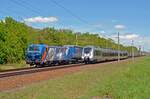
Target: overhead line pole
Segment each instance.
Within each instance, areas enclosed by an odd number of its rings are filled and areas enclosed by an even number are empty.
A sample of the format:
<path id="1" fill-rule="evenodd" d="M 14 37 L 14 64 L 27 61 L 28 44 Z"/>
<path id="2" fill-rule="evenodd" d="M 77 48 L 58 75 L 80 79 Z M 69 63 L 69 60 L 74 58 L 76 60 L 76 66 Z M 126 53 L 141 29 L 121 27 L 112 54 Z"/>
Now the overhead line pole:
<path id="1" fill-rule="evenodd" d="M 78 36 L 76 32 L 76 47 L 78 44 Z"/>
<path id="2" fill-rule="evenodd" d="M 132 58 L 134 61 L 134 47 L 133 49 L 134 45 L 134 40 L 132 40 Z"/>
<path id="3" fill-rule="evenodd" d="M 142 45 L 139 45 L 139 49 L 140 57 L 142 55 L 141 46 Z"/>
<path id="4" fill-rule="evenodd" d="M 118 63 L 120 60 L 120 33 L 118 31 Z"/>

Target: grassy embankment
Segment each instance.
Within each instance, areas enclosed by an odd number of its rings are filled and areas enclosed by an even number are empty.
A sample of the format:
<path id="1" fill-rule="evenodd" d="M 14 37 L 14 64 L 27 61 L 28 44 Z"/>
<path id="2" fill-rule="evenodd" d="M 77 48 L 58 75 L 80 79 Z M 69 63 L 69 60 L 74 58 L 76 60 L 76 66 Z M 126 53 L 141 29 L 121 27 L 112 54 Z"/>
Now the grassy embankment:
<path id="1" fill-rule="evenodd" d="M 92 99 L 92 97 L 101 97 L 101 98 L 107 95 L 108 95 L 114 99 L 149 99 L 150 97 L 150 76 L 149 78 L 150 72 L 150 57 L 146 57 L 135 60 L 135 62 L 130 61 L 126 62 L 122 62 L 117 64 L 106 65 L 98 67 L 91 69 L 87 69 L 62 77 L 60 77 L 46 81 L 39 83 L 27 86 L 24 88 L 17 90 L 18 91 L 4 92 L 0 93 L 0 99 Z"/>
<path id="2" fill-rule="evenodd" d="M 5 70 L 13 69 L 20 68 L 28 67 L 30 66 L 26 64 L 25 61 L 23 61 L 19 63 L 9 64 L 0 65 L 0 71 Z"/>

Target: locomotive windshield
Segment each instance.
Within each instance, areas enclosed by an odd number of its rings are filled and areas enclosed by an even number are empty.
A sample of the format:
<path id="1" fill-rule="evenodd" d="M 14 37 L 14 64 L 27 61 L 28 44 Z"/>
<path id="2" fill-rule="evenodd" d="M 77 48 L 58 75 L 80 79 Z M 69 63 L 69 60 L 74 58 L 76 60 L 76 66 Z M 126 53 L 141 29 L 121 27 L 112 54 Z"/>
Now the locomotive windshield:
<path id="1" fill-rule="evenodd" d="M 29 51 L 40 51 L 40 50 L 39 46 L 30 46 L 29 49 Z"/>
<path id="2" fill-rule="evenodd" d="M 90 53 L 92 49 L 93 48 L 84 48 L 84 53 Z"/>

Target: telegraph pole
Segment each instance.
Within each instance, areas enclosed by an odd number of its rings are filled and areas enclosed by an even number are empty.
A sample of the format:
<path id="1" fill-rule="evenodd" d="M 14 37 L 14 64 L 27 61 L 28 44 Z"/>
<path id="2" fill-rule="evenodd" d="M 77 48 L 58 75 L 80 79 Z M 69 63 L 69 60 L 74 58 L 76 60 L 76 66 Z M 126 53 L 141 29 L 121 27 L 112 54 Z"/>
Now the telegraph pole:
<path id="1" fill-rule="evenodd" d="M 143 55 L 145 55 L 145 51 L 144 53 L 145 50 L 143 45 Z"/>
<path id="2" fill-rule="evenodd" d="M 78 37 L 76 32 L 76 47 L 78 44 Z"/>
<path id="3" fill-rule="evenodd" d="M 134 61 L 134 47 L 133 49 L 134 45 L 134 40 L 132 40 L 132 58 Z"/>
<path id="4" fill-rule="evenodd" d="M 142 45 L 139 45 L 139 49 L 140 57 L 142 55 L 141 46 Z"/>
<path id="5" fill-rule="evenodd" d="M 82 33 L 78 32 L 74 35 L 76 35 L 76 47 L 78 44 L 78 36 Z"/>
<path id="6" fill-rule="evenodd" d="M 120 33 L 118 31 L 118 63 L 120 60 Z"/>

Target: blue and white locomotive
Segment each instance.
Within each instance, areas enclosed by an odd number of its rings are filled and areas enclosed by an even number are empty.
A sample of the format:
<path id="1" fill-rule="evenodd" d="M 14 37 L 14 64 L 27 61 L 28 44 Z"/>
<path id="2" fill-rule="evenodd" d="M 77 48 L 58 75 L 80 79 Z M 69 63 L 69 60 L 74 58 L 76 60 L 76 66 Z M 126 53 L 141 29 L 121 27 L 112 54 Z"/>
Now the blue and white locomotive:
<path id="1" fill-rule="evenodd" d="M 32 65 L 41 66 L 50 65 L 63 64 L 74 63 L 79 62 L 83 59 L 81 58 L 82 56 L 82 47 L 72 45 L 58 46 L 50 46 L 43 44 L 31 44 L 28 48 L 26 55 L 26 63 Z"/>
<path id="2" fill-rule="evenodd" d="M 47 45 L 43 44 L 32 44 L 28 47 L 26 55 L 26 63 L 32 65 L 38 65 L 43 64 L 47 55 L 48 47 Z"/>
<path id="3" fill-rule="evenodd" d="M 72 45 L 64 45 L 63 47 L 65 50 L 65 57 L 64 57 L 67 62 L 75 63 L 80 61 L 81 59 L 82 61 L 82 50 L 83 48 L 78 46 Z"/>

